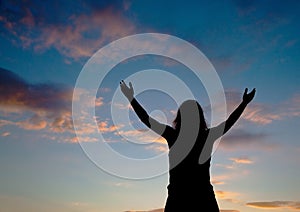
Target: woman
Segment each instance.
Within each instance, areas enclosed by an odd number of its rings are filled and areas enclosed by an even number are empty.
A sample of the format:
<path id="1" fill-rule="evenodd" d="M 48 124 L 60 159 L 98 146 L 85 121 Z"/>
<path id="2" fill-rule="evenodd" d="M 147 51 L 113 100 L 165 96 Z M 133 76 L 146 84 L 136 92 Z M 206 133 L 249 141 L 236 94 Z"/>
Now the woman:
<path id="1" fill-rule="evenodd" d="M 134 91 L 131 83 L 127 86 L 123 79 L 120 83 L 121 90 L 130 102 L 134 110 L 142 122 L 148 127 L 166 139 L 169 149 L 169 176 L 168 195 L 164 212 L 197 211 L 219 212 L 219 208 L 217 203 L 212 185 L 210 181 L 210 165 L 213 142 L 228 131 L 239 118 L 248 104 L 251 102 L 254 97 L 256 90 L 254 89 L 249 93 L 246 87 L 242 101 L 238 107 L 233 111 L 226 121 L 215 127 L 208 128 L 204 117 L 203 111 L 199 103 L 194 100 L 188 100 L 182 103 L 178 110 L 172 127 L 161 123 L 149 116 L 147 113 L 134 97 Z M 199 158 L 204 157 L 208 155 L 205 161 L 199 164 Z"/>

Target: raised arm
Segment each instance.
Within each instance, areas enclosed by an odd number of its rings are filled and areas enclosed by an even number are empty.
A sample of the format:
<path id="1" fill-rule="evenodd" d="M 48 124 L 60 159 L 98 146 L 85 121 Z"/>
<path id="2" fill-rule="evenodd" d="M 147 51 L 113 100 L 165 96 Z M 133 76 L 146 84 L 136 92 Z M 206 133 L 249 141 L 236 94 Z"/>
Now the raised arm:
<path id="1" fill-rule="evenodd" d="M 120 83 L 121 90 L 127 99 L 128 99 L 137 115 L 144 124 L 152 130 L 158 134 L 166 138 L 167 136 L 167 131 L 168 131 L 170 127 L 166 125 L 159 122 L 150 116 L 148 114 L 145 110 L 134 97 L 134 92 L 133 87 L 131 81 L 129 84 L 129 88 L 123 80 Z"/>
<path id="2" fill-rule="evenodd" d="M 230 115 L 226 121 L 217 126 L 218 129 L 224 129 L 222 134 L 225 134 L 236 122 L 240 117 L 243 112 L 248 104 L 251 102 L 254 97 L 256 91 L 255 87 L 250 93 L 248 93 L 248 89 L 246 88 L 243 95 L 243 99 L 241 103 L 238 106 Z"/>

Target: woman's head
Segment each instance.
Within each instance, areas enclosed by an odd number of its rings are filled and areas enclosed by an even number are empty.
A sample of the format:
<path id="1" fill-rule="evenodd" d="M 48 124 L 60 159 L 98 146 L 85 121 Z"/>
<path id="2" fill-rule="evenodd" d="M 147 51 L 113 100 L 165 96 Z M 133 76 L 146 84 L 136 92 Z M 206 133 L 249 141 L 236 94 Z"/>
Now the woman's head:
<path id="1" fill-rule="evenodd" d="M 183 122 L 185 123 L 192 124 L 199 123 L 199 130 L 205 130 L 207 129 L 207 125 L 205 120 L 203 110 L 199 103 L 195 100 L 185 100 L 180 106 L 177 112 L 177 114 L 173 122 L 173 125 L 176 130 L 179 131 L 181 127 L 182 121 L 182 117 L 185 117 L 187 121 L 188 122 Z"/>

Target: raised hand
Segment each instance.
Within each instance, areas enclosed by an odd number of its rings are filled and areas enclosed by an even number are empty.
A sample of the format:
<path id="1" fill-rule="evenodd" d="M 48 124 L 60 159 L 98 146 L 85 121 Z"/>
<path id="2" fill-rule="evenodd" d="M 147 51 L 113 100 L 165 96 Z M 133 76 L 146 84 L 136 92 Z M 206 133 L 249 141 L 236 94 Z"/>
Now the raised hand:
<path id="1" fill-rule="evenodd" d="M 129 101 L 133 101 L 132 100 L 134 96 L 134 92 L 133 87 L 131 82 L 129 82 L 129 88 L 123 80 L 120 83 L 120 87 L 122 92 L 126 97 Z"/>
<path id="2" fill-rule="evenodd" d="M 245 90 L 243 96 L 243 102 L 245 102 L 247 104 L 252 101 L 255 95 L 256 89 L 254 88 L 249 94 L 248 92 L 248 88 L 245 88 Z"/>

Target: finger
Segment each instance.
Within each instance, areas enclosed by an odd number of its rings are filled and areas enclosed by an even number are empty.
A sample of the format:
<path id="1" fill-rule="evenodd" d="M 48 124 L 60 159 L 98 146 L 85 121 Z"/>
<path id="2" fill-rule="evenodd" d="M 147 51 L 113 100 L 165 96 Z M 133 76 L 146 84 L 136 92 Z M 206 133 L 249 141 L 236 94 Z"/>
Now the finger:
<path id="1" fill-rule="evenodd" d="M 247 94 L 248 90 L 248 88 L 245 88 L 244 94 Z"/>
<path id="2" fill-rule="evenodd" d="M 133 89 L 132 83 L 130 81 L 129 84 L 130 89 Z"/>

